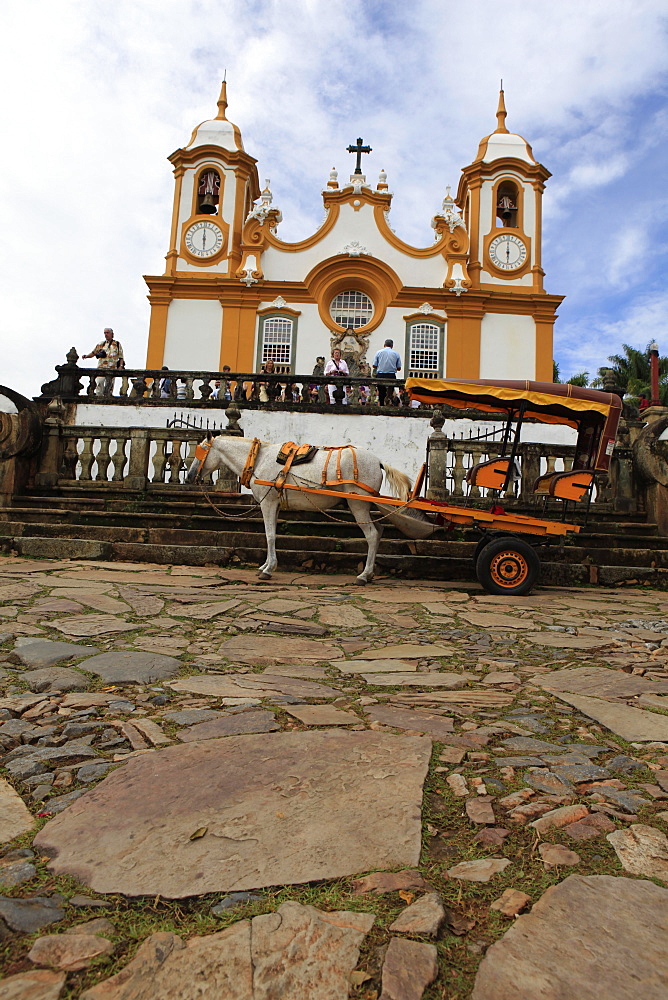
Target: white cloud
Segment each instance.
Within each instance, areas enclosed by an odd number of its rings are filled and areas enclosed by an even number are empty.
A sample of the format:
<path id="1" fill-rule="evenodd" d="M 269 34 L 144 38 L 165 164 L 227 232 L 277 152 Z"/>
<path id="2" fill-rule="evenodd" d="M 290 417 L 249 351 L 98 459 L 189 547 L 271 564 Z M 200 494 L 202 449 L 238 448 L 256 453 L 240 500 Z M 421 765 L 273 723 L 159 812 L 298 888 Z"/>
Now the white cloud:
<path id="1" fill-rule="evenodd" d="M 511 127 L 525 135 L 554 174 L 546 196 L 546 249 L 559 246 L 549 262 L 550 289 L 577 297 L 581 289 L 609 288 L 616 272 L 623 275 L 628 244 L 616 233 L 603 253 L 599 240 L 615 210 L 611 191 L 635 172 L 633 198 L 651 205 L 663 194 L 648 173 L 650 163 L 666 158 L 658 93 L 668 64 L 663 0 L 619 0 L 528 4 L 523 0 L 478 0 L 465 6 L 450 0 L 356 0 L 114 0 L 28 0 L 4 6 L 0 15 L 0 83 L 4 96 L 0 124 L 8 145 L 0 178 L 0 268 L 4 281 L 0 344 L 1 380 L 33 395 L 72 344 L 87 351 L 106 324 L 115 328 L 132 363 L 143 364 L 149 314 L 142 274 L 163 271 L 171 210 L 173 177 L 165 156 L 188 141 L 193 126 L 214 112 L 220 77 L 227 67 L 231 119 L 241 126 L 247 151 L 259 159 L 260 178 L 268 177 L 284 215 L 282 238 L 301 239 L 320 223 L 322 212 L 320 191 L 333 164 L 344 177 L 353 166 L 345 147 L 360 134 L 374 147 L 366 168 L 371 178 L 384 166 L 395 194 L 393 225 L 401 236 L 424 246 L 432 240 L 429 224 L 449 182 L 456 188 L 461 166 L 473 159 L 480 137 L 493 129 L 498 81 L 503 75 Z M 640 221 L 636 243 L 647 260 L 656 231 Z M 587 280 L 571 260 L 575 255 L 587 261 Z M 582 316 L 598 304 L 577 300 Z"/>

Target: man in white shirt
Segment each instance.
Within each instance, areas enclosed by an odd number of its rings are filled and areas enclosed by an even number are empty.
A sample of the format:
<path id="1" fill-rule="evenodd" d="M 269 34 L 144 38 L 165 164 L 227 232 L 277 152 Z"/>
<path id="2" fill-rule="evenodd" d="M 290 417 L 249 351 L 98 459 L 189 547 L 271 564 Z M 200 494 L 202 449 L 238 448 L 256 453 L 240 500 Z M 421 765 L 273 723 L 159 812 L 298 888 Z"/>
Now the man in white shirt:
<path id="1" fill-rule="evenodd" d="M 374 357 L 372 369 L 374 378 L 386 380 L 395 380 L 397 372 L 401 370 L 401 360 L 399 354 L 393 350 L 393 339 L 386 339 L 384 345 L 383 349 L 379 350 Z M 378 399 L 380 406 L 384 405 L 387 392 L 391 389 L 389 386 L 378 385 Z M 392 395 L 394 390 L 390 390 Z"/>

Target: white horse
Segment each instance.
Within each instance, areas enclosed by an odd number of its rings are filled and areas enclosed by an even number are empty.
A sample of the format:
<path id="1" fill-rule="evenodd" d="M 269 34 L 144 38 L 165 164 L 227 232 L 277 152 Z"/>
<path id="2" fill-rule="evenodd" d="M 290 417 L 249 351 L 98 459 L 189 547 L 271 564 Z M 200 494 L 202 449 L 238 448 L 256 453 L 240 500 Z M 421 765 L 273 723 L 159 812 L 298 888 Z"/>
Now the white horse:
<path id="1" fill-rule="evenodd" d="M 382 465 L 376 457 L 366 450 L 346 448 L 338 452 L 319 449 L 312 461 L 297 465 L 294 472 L 290 468 L 285 483 L 321 489 L 324 469 L 328 481 L 336 480 L 328 488 L 347 493 L 366 492 L 352 480 L 356 480 L 379 492 L 384 473 L 394 495 L 403 500 L 408 498 L 411 482 L 406 475 L 387 465 Z M 259 579 L 269 580 L 277 566 L 276 547 L 276 526 L 280 507 L 293 510 L 327 509 L 335 505 L 340 498 L 288 489 L 281 491 L 273 486 L 261 485 L 256 480 L 274 481 L 285 469 L 276 459 L 280 446 L 262 440 L 248 484 L 263 516 L 267 545 L 267 558 L 258 571 Z M 203 461 L 197 456 L 188 470 L 187 481 L 192 484 L 198 477 L 226 466 L 240 477 L 246 465 L 252 443 L 244 438 L 210 434 L 197 449 L 201 456 L 209 449 Z M 367 559 L 363 570 L 357 578 L 359 584 L 363 585 L 372 581 L 377 552 L 382 531 L 371 519 L 371 503 L 348 498 L 347 503 L 368 544 Z"/>

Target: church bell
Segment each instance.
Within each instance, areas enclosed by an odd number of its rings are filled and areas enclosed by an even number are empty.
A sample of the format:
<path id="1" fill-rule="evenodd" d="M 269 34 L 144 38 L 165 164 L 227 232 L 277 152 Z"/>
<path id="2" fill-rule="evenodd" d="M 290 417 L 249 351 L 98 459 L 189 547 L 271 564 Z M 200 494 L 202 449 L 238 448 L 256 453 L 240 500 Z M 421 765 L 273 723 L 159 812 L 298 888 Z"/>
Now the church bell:
<path id="1" fill-rule="evenodd" d="M 217 208 L 212 194 L 206 194 L 203 198 L 199 205 L 199 214 L 216 214 Z"/>

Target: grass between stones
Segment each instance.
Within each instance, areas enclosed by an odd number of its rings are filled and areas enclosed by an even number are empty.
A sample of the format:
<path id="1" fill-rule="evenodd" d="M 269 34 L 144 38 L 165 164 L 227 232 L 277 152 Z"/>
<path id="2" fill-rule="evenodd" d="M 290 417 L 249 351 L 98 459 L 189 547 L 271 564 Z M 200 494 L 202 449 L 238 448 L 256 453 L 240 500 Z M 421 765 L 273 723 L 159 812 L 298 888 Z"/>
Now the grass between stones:
<path id="1" fill-rule="evenodd" d="M 455 797 L 446 780 L 446 772 L 436 770 L 443 745 L 435 743 L 424 791 L 420 873 L 440 893 L 446 906 L 471 927 L 459 936 L 446 926 L 437 942 L 440 970 L 438 981 L 424 992 L 424 1000 L 468 1000 L 482 955 L 513 923 L 489 907 L 507 887 L 524 891 L 535 903 L 546 889 L 573 873 L 588 875 L 626 875 L 605 836 L 575 843 L 561 830 L 550 830 L 542 839 L 577 852 L 581 860 L 577 867 L 546 870 L 538 852 L 540 838 L 532 828 L 504 822 L 506 814 L 496 805 L 497 824 L 511 830 L 501 848 L 486 847 L 473 839 L 480 828 L 467 818 L 464 799 Z M 211 908 L 225 895 L 220 893 L 174 901 L 160 898 L 101 896 L 109 908 L 68 908 L 64 920 L 35 934 L 18 936 L 0 944 L 0 966 L 6 975 L 33 968 L 25 956 L 35 938 L 104 915 L 115 925 L 115 954 L 97 959 L 87 970 L 69 975 L 64 997 L 74 1000 L 85 988 L 120 971 L 132 957 L 143 940 L 156 931 L 171 931 L 185 938 L 214 933 L 239 920 L 275 910 L 286 899 L 328 910 L 346 909 L 374 913 L 377 921 L 363 945 L 358 968 L 366 970 L 371 978 L 350 993 L 360 1000 L 375 1000 L 380 993 L 380 971 L 391 924 L 411 899 L 398 893 L 354 895 L 351 877 L 314 883 L 258 890 L 261 900 L 235 906 L 220 917 L 211 916 Z M 602 654 L 580 656 L 529 646 L 519 634 L 496 630 L 493 641 L 484 631 L 467 623 L 439 623 L 417 604 L 411 611 L 422 623 L 419 629 L 397 629 L 375 615 L 363 599 L 365 591 L 352 591 L 346 595 L 369 619 L 369 629 L 331 627 L 329 640 L 356 638 L 378 645 L 385 641 L 440 641 L 452 646 L 452 658 L 433 661 L 433 668 L 450 671 L 474 670 L 481 681 L 490 668 L 476 669 L 480 655 L 517 660 L 520 672 L 527 667 L 557 669 L 585 664 L 608 666 Z M 535 736 L 549 742 L 564 738 L 584 746 L 595 742 L 638 759 L 652 759 L 651 751 L 638 750 L 533 684 L 530 676 L 523 672 L 523 689 L 514 691 L 515 703 L 500 711 L 461 711 L 458 706 L 441 709 L 459 725 L 468 719 L 483 724 L 507 717 L 514 707 L 538 712 L 548 731 Z M 96 896 L 73 878 L 52 875 L 47 866 L 48 859 L 36 857 L 36 875 L 22 886 L 0 892 L 18 898 L 59 893 L 68 899 L 77 893 Z M 362 708 L 351 701 L 363 693 L 383 703 L 406 687 L 369 687 L 358 675 L 341 675 L 328 666 L 326 683 L 333 683 L 351 703 L 343 706 L 367 724 Z M 496 737 L 481 752 L 490 754 L 487 759 L 465 759 L 460 765 L 447 767 L 465 776 L 503 780 L 505 795 L 525 786 L 522 768 L 509 780 L 494 763 Z M 446 871 L 458 862 L 488 857 L 506 857 L 512 864 L 485 884 L 450 879 Z M 43 636 L 95 645 L 103 652 L 131 649 L 134 641 L 151 629 L 150 620 L 124 635 L 76 638 L 44 632 Z M 119 697 L 137 700 L 135 685 L 108 685 L 100 678 L 83 672 L 90 691 L 113 690 Z M 273 711 L 282 730 L 301 731 L 310 729 L 266 699 L 260 707 Z M 179 677 L 212 672 L 197 665 L 198 654 L 182 650 Z M 231 621 L 219 620 L 210 636 L 213 648 L 236 632 Z M 216 664 L 213 673 L 260 673 L 266 668 L 228 663 Z M 3 849 L 29 847 L 48 817 L 42 817 L 31 831 Z M 168 701 L 163 710 L 189 707 L 189 700 L 164 687 Z M 668 825 L 646 808 L 638 813 L 638 822 L 648 822 L 667 833 Z M 191 643 L 202 641 L 200 623 L 184 620 L 178 636 L 194 633 Z M 620 775 L 630 791 L 653 779 L 648 775 Z M 75 771 L 73 785 L 53 790 L 56 795 L 94 786 L 77 782 Z M 174 739 L 182 727 L 163 719 L 163 732 Z M 11 681 L 16 689 L 27 690 L 19 671 Z M 207 707 L 225 709 L 218 699 L 207 699 Z M 6 641 L 0 649 L 0 655 L 10 653 L 14 644 Z M 11 619 L 0 621 L 0 630 L 11 631 Z M 11 602 L 24 610 L 31 600 Z M 47 630 L 49 613 L 41 616 Z M 60 665 L 79 669 L 76 662 Z M 618 829 L 629 824 L 615 820 Z"/>

